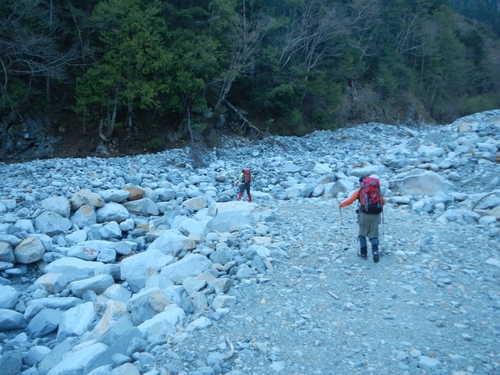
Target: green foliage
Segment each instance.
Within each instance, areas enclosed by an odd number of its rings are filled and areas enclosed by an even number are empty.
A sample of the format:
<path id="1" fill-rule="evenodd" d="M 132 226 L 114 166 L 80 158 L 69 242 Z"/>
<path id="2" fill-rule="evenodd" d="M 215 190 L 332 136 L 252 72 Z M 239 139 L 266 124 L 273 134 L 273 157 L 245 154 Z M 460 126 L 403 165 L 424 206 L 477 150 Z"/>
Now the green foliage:
<path id="1" fill-rule="evenodd" d="M 252 123 L 281 134 L 303 134 L 316 129 L 326 129 L 348 123 L 383 120 L 398 122 L 413 116 L 430 113 L 435 121 L 497 106 L 500 95 L 500 41 L 490 28 L 454 14 L 448 0 L 249 0 L 197 0 L 193 2 L 153 0 L 90 0 L 85 2 L 40 0 L 4 0 L 0 11 L 0 106 L 23 111 L 34 103 L 54 113 L 65 107 L 75 109 L 89 132 L 95 132 L 102 120 L 104 136 L 111 136 L 114 127 L 133 128 L 142 134 L 185 130 L 188 119 L 194 132 L 213 135 L 220 114 L 238 117 L 232 108 L 240 110 Z M 479 0 L 469 4 L 485 17 L 490 4 Z M 154 149 L 165 143 L 150 135 L 143 140 Z M 451 1 L 457 9 L 464 9 L 465 1 Z"/>
<path id="2" fill-rule="evenodd" d="M 475 113 L 490 110 L 496 109 L 500 108 L 500 98 L 496 95 L 480 95 L 473 97 L 465 97 L 459 100 L 458 106 L 459 116 L 464 116 Z"/>

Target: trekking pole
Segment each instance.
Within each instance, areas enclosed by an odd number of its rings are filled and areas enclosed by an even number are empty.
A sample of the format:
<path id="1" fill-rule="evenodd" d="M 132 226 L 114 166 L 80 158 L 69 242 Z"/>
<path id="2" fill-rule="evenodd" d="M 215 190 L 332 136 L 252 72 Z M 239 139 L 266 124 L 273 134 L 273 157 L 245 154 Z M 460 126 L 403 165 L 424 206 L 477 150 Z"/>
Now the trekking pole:
<path id="1" fill-rule="evenodd" d="M 340 225 L 342 235 L 345 236 L 344 230 L 343 227 L 343 220 L 342 213 L 342 209 L 339 205 L 340 218 L 340 222 L 341 226 Z"/>
<path id="2" fill-rule="evenodd" d="M 384 212 L 382 210 L 381 217 L 381 228 L 379 238 L 379 242 L 383 242 L 383 238 L 385 229 L 384 223 L 385 224 L 384 216 Z"/>

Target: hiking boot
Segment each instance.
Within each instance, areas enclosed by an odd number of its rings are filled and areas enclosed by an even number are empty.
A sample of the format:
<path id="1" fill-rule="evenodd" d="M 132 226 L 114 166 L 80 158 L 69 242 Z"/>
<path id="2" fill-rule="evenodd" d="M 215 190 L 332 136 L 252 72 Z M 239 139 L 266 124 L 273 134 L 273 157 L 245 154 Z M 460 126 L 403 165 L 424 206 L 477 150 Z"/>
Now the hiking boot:
<path id="1" fill-rule="evenodd" d="M 362 253 L 358 251 L 357 256 L 363 259 L 363 260 L 367 260 L 367 254 L 362 254 Z"/>
<path id="2" fill-rule="evenodd" d="M 373 261 L 376 263 L 379 262 L 379 258 L 378 245 L 373 245 L 372 250 L 373 257 Z"/>
<path id="3" fill-rule="evenodd" d="M 367 247 L 361 247 L 357 254 L 357 256 L 365 260 L 367 259 Z"/>

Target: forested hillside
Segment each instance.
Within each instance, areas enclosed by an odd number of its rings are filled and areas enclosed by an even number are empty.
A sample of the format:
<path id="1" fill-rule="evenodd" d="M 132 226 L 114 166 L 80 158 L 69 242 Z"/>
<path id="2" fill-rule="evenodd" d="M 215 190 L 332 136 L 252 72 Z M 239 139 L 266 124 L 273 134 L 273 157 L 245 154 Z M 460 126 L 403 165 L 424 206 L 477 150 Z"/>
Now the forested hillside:
<path id="1" fill-rule="evenodd" d="M 417 121 L 447 122 L 459 116 L 500 107 L 500 82 L 499 1 L 429 0 L 134 0 L 3 0 L 0 10 L 0 109 L 2 117 L 16 120 L 3 121 L 3 126 L 15 126 L 27 113 L 50 119 L 46 126 L 68 133 L 100 135 L 100 140 L 109 141 L 123 134 L 150 150 L 161 149 L 167 142 L 204 136 L 206 140 L 215 139 L 218 129 L 300 135 L 318 129 L 326 129 L 372 121 L 398 122 Z"/>

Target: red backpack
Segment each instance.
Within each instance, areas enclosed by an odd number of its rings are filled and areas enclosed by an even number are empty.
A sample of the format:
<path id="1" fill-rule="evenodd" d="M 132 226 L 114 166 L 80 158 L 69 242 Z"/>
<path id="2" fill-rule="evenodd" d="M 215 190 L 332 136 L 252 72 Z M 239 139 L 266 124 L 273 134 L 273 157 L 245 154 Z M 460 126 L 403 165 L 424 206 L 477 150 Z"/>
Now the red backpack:
<path id="1" fill-rule="evenodd" d="M 242 181 L 240 182 L 245 183 L 250 183 L 251 181 L 251 173 L 249 169 L 244 169 L 243 172 Z"/>
<path id="2" fill-rule="evenodd" d="M 380 187 L 380 182 L 377 178 L 371 177 L 366 177 L 361 183 L 359 195 L 359 200 L 360 208 L 361 212 L 371 214 L 378 214 L 382 212 L 383 208 L 382 201 L 382 197 Z"/>

